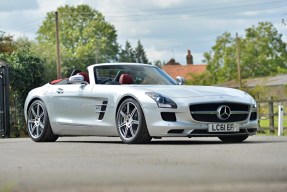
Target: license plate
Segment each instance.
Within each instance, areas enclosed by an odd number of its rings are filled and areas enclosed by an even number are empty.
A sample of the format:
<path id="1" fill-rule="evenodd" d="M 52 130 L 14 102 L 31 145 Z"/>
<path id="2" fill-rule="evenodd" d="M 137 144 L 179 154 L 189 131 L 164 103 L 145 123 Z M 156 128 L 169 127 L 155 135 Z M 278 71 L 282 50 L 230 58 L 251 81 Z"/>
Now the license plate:
<path id="1" fill-rule="evenodd" d="M 220 123 L 216 124 L 208 124 L 208 132 L 239 132 L 239 124 L 235 123 Z"/>

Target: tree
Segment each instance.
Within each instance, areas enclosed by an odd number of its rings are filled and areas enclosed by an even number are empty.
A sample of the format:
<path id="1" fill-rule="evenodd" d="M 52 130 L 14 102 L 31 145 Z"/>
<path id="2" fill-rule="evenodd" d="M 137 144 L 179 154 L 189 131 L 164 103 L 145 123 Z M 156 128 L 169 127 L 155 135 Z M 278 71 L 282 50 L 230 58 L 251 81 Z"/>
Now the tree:
<path id="1" fill-rule="evenodd" d="M 253 26 L 245 30 L 245 37 L 240 38 L 240 56 L 241 72 L 242 78 L 265 76 L 281 73 L 287 73 L 287 60 L 286 43 L 282 42 L 282 37 L 270 22 L 260 22 L 257 26 Z M 203 53 L 208 64 L 207 71 L 209 74 L 209 80 L 208 84 L 215 84 L 221 82 L 237 79 L 236 47 L 236 38 L 232 37 L 231 33 L 226 32 L 217 38 L 216 43 L 210 52 Z"/>
<path id="2" fill-rule="evenodd" d="M 211 84 L 214 84 L 218 82 L 222 82 L 228 80 L 229 80 L 236 76 L 237 71 L 236 70 L 236 58 L 235 39 L 233 38 L 232 37 L 230 33 L 226 32 L 225 33 L 218 37 L 217 36 L 216 44 L 212 47 L 212 51 L 208 53 L 204 53 L 204 56 L 208 64 L 207 69 L 207 71 L 214 75 L 210 76 L 209 80 Z"/>
<path id="3" fill-rule="evenodd" d="M 28 47 L 30 51 L 32 49 L 32 45 L 36 44 L 35 43 L 35 42 L 28 39 L 27 37 L 23 36 L 18 38 L 14 41 L 14 43 L 16 47 L 16 49 L 21 49 L 23 47 Z"/>
<path id="4" fill-rule="evenodd" d="M 43 80 L 45 76 L 44 64 L 44 60 L 36 55 L 30 51 L 30 46 L 25 46 L 20 48 L 19 48 L 11 54 L 0 54 L 0 59 L 5 59 L 9 63 L 10 71 L 9 81 L 10 81 L 11 92 L 13 93 L 15 99 L 20 103 L 22 108 L 24 104 L 25 99 L 29 91 L 34 88 L 43 85 Z"/>
<path id="5" fill-rule="evenodd" d="M 86 5 L 70 6 L 66 5 L 57 9 L 59 17 L 60 40 L 61 56 L 63 74 L 68 75 L 72 69 L 77 68 L 83 70 L 89 65 L 98 62 L 107 62 L 116 60 L 118 51 L 117 34 L 114 26 L 107 22 L 105 20 L 104 16 L 99 12 Z M 49 12 L 45 20 L 44 20 L 37 33 L 37 39 L 39 43 L 39 51 L 43 51 L 42 55 L 47 56 L 51 56 L 49 64 L 50 65 L 56 66 L 55 47 L 56 47 L 55 24 L 55 16 L 54 12 Z"/>
<path id="6" fill-rule="evenodd" d="M 136 62 L 135 53 L 135 52 L 131 45 L 129 41 L 126 41 L 125 46 L 125 48 L 120 50 L 119 57 L 119 62 L 127 62 L 132 63 Z"/>
<path id="7" fill-rule="evenodd" d="M 261 76 L 272 75 L 284 72 L 287 73 L 287 55 L 286 44 L 282 40 L 282 34 L 279 34 L 277 30 L 273 26 L 270 22 L 263 22 L 259 23 L 257 27 L 253 27 L 246 29 L 246 36 L 241 45 L 244 51 L 242 54 L 241 59 L 243 64 L 242 67 L 242 75 L 246 78 L 250 76 L 255 77 Z"/>
<path id="8" fill-rule="evenodd" d="M 120 50 L 119 57 L 118 61 L 121 62 L 139 63 L 141 63 L 148 64 L 149 62 L 146 55 L 144 48 L 140 41 L 138 41 L 137 46 L 138 47 L 133 48 L 128 40 L 127 42 L 126 40 L 125 47 L 125 48 Z"/>
<path id="9" fill-rule="evenodd" d="M 137 43 L 137 48 L 136 46 L 134 53 L 135 51 L 135 59 L 137 63 L 141 63 L 148 64 L 149 62 L 147 58 L 146 53 L 143 47 L 143 46 L 139 40 Z"/>
<path id="10" fill-rule="evenodd" d="M 208 71 L 203 72 L 205 73 L 197 74 L 188 74 L 193 78 L 191 78 L 185 82 L 187 83 L 185 84 L 192 85 L 211 85 L 210 81 L 213 77 L 215 75 L 213 75 Z"/>
<path id="11" fill-rule="evenodd" d="M 10 98 L 12 102 L 11 106 L 15 107 L 16 111 L 13 113 L 20 114 L 17 119 L 18 123 L 17 125 L 21 128 L 25 128 L 25 122 L 23 114 L 24 103 L 28 93 L 32 89 L 39 86 L 43 85 L 44 76 L 45 78 L 44 60 L 36 55 L 30 51 L 30 45 L 25 45 L 11 53 L 0 54 L 0 59 L 8 61 L 9 67 L 9 78 L 11 91 L 10 94 Z"/>
<path id="12" fill-rule="evenodd" d="M 13 42 L 13 37 L 8 35 L 6 35 L 6 33 L 2 31 L 0 31 L 0 53 L 11 53 L 15 50 L 15 46 Z"/>

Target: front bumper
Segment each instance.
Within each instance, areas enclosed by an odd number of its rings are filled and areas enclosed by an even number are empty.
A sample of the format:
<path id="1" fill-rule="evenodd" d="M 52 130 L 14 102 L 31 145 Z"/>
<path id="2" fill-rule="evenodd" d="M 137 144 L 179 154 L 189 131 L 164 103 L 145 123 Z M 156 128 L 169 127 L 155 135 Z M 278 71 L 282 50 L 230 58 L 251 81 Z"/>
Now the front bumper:
<path id="1" fill-rule="evenodd" d="M 258 127 L 258 119 L 251 121 L 248 119 L 244 121 L 235 122 L 239 124 L 239 132 L 220 132 L 212 133 L 208 132 L 208 125 L 212 122 L 198 122 L 193 120 L 188 107 L 184 108 L 178 109 L 149 108 L 143 108 L 146 120 L 147 126 L 150 136 L 155 137 L 210 137 L 244 135 L 255 135 L 257 131 Z M 176 117 L 176 121 L 164 121 L 161 115 L 162 112 L 167 112 L 174 113 Z"/>

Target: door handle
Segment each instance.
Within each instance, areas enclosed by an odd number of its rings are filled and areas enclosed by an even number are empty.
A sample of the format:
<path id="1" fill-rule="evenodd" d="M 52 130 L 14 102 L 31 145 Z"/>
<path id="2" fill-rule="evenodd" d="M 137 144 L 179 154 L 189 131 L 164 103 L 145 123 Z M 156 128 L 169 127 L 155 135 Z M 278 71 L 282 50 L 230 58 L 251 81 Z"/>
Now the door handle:
<path id="1" fill-rule="evenodd" d="M 57 91 L 58 94 L 63 94 L 64 92 L 64 90 L 62 88 L 58 88 Z"/>

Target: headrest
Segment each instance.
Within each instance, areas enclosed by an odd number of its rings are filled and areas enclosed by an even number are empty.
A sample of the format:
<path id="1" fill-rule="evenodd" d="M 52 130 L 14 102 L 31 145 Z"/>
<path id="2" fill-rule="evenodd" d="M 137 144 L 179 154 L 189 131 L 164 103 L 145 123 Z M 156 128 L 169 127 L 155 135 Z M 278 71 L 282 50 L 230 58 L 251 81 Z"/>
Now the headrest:
<path id="1" fill-rule="evenodd" d="M 84 72 L 81 72 L 77 74 L 84 76 L 82 77 L 84 77 L 84 81 L 88 82 L 89 84 L 89 77 L 88 73 Z"/>
<path id="2" fill-rule="evenodd" d="M 120 76 L 119 83 L 122 84 L 133 84 L 133 80 L 132 76 L 131 76 L 127 74 L 123 74 Z"/>

